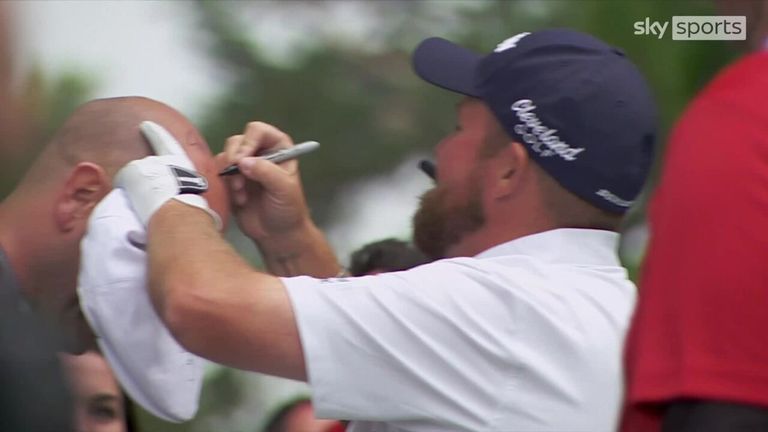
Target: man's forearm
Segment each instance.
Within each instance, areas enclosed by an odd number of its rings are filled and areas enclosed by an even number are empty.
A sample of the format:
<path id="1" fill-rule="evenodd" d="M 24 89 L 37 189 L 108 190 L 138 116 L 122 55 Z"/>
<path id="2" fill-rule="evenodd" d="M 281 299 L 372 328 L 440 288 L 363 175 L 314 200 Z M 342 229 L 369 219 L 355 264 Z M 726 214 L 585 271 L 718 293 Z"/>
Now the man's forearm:
<path id="1" fill-rule="evenodd" d="M 210 216 L 200 210 L 175 201 L 171 201 L 162 206 L 151 219 L 148 232 L 148 249 L 151 298 L 160 316 L 180 343 L 191 351 L 201 356 L 230 366 L 298 379 L 305 379 L 303 357 L 292 308 L 284 286 L 278 278 L 254 270 L 227 244 L 216 230 Z"/>
<path id="2" fill-rule="evenodd" d="M 321 278 L 338 276 L 343 269 L 338 262 L 334 253 L 322 232 L 310 220 L 302 228 L 292 233 L 267 239 L 263 239 L 255 242 L 260 251 L 268 269 L 272 274 L 280 276 L 293 276 L 306 275 Z"/>

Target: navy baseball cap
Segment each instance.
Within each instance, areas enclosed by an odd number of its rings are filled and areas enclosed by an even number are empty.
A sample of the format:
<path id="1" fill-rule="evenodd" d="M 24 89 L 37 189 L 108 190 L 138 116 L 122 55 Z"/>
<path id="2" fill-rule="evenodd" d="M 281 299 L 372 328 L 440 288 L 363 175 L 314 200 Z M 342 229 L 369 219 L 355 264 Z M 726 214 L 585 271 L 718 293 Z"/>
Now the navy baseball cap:
<path id="1" fill-rule="evenodd" d="M 632 204 L 644 185 L 652 163 L 657 129 L 656 107 L 649 87 L 641 73 L 622 51 L 586 34 L 566 29 L 551 29 L 515 35 L 503 41 L 489 54 L 481 55 L 441 38 L 430 38 L 422 41 L 413 54 L 414 71 L 423 79 L 442 88 L 483 100 L 509 135 L 524 145 L 533 159 L 566 189 L 601 209 L 615 213 L 624 213 Z"/>

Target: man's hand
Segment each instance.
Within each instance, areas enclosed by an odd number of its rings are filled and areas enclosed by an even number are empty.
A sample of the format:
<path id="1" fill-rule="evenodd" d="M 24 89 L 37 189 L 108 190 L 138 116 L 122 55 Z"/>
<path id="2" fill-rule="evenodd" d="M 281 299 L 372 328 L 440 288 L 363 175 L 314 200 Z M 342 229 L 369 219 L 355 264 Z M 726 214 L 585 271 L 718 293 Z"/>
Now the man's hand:
<path id="1" fill-rule="evenodd" d="M 228 179 L 234 212 L 241 230 L 249 237 L 260 244 L 270 239 L 298 233 L 306 229 L 311 223 L 298 172 L 298 163 L 294 160 L 284 162 L 278 165 L 254 156 L 261 155 L 293 146 L 293 141 L 288 135 L 271 125 L 261 122 L 252 122 L 247 125 L 243 134 L 230 137 L 226 142 L 224 152 L 217 156 L 217 164 L 221 168 L 237 163 L 241 173 Z"/>
<path id="2" fill-rule="evenodd" d="M 237 162 L 241 173 L 228 179 L 233 207 L 241 230 L 256 243 L 269 270 L 275 275 L 285 276 L 308 275 L 319 277 L 329 277 L 339 274 L 340 266 L 324 236 L 311 220 L 301 184 L 296 160 L 287 161 L 278 165 L 256 156 L 291 147 L 293 143 L 290 137 L 275 127 L 261 122 L 253 122 L 248 124 L 243 134 L 230 137 L 226 142 L 225 151 L 216 157 L 220 169 Z"/>
<path id="3" fill-rule="evenodd" d="M 169 200 L 174 199 L 191 206 L 197 207 L 207 212 L 214 220 L 218 229 L 222 226 L 220 216 L 209 207 L 206 199 L 200 195 L 208 189 L 207 180 L 197 172 L 194 165 L 176 139 L 163 127 L 153 122 L 146 121 L 141 123 L 140 129 L 157 156 L 149 156 L 143 159 L 132 161 L 118 171 L 115 180 L 115 186 L 124 189 L 131 202 L 132 208 L 144 226 L 148 226 L 149 220 L 158 209 Z"/>

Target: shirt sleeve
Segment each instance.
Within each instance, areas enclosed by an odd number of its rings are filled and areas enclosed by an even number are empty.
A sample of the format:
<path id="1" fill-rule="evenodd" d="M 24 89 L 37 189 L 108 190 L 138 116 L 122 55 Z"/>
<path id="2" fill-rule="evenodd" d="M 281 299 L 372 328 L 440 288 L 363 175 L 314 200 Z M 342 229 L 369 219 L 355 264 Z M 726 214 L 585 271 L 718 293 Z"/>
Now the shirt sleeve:
<path id="1" fill-rule="evenodd" d="M 307 277 L 284 278 L 295 313 L 305 357 L 315 410 L 320 417 L 382 421 L 417 421 L 439 415 L 442 419 L 455 424 L 485 424 L 496 408 L 505 388 L 502 359 L 508 358 L 507 348 L 498 333 L 513 331 L 509 310 L 490 281 L 476 280 L 479 276 L 458 263 L 441 261 L 406 271 L 354 278 L 320 280 Z"/>

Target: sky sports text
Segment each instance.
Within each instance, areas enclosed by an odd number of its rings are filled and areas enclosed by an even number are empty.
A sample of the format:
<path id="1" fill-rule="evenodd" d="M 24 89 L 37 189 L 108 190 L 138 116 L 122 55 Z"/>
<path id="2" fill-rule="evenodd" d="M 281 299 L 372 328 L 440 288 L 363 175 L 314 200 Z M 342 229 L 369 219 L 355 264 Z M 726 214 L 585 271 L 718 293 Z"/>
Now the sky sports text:
<path id="1" fill-rule="evenodd" d="M 746 40 L 746 16 L 673 16 L 671 30 L 672 40 L 690 41 L 695 40 Z M 653 21 L 647 16 L 644 21 L 638 21 L 634 23 L 634 35 L 655 36 L 661 40 L 669 28 L 670 21 Z"/>

